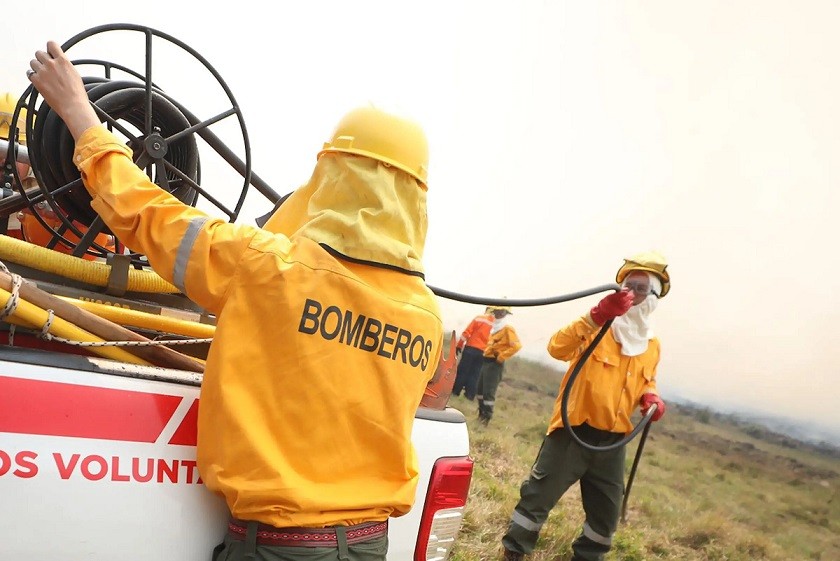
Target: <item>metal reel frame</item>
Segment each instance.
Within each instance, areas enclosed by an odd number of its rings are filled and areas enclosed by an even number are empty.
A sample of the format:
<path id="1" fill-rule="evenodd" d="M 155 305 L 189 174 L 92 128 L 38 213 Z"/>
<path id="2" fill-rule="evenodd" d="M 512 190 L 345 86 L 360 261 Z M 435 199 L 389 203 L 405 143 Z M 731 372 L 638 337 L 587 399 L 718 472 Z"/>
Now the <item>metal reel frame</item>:
<path id="1" fill-rule="evenodd" d="M 252 173 L 250 142 L 242 113 L 230 88 L 213 66 L 195 50 L 172 36 L 149 27 L 129 24 L 109 24 L 88 29 L 66 41 L 61 48 L 66 52 L 86 39 L 103 33 L 131 31 L 145 35 L 145 70 L 140 72 L 117 63 L 95 59 L 71 60 L 75 66 L 100 66 L 105 76 L 98 78 L 84 78 L 90 95 L 93 90 L 87 85 L 110 82 L 113 70 L 118 70 L 137 79 L 144 90 L 141 108 L 133 107 L 126 113 L 114 114 L 95 100 L 90 101 L 102 122 L 128 139 L 127 143 L 133 150 L 135 163 L 146 171 L 151 180 L 168 192 L 187 191 L 180 199 L 193 207 L 200 195 L 227 216 L 230 222 L 236 221 L 249 188 L 256 178 Z M 90 208 L 89 214 L 68 208 L 68 196 L 77 201 L 90 199 L 72 162 L 73 142 L 66 127 L 43 100 L 38 107 L 39 94 L 36 88 L 30 85 L 19 100 L 15 115 L 19 114 L 21 107 L 27 106 L 26 130 L 29 159 L 40 188 L 36 193 L 26 192 L 21 185 L 16 185 L 23 200 L 37 220 L 52 236 L 50 247 L 60 243 L 72 248 L 72 254 L 80 257 L 85 254 L 106 258 L 112 252 L 95 241 L 99 233 L 109 233 L 102 219 Z M 229 100 L 230 107 L 206 119 L 196 117 L 180 103 L 167 95 L 153 81 L 155 38 L 170 43 L 191 55 L 211 74 Z M 189 139 L 194 142 L 197 134 L 229 165 L 243 177 L 243 185 L 234 206 L 230 208 L 200 186 L 200 161 L 192 172 L 183 169 L 166 158 L 174 144 Z M 244 161 L 210 130 L 210 126 L 232 116 L 236 117 L 244 148 Z M 171 105 L 185 117 L 184 125 L 163 135 L 154 120 L 160 103 Z M 50 161 L 46 143 L 58 140 L 45 137 L 44 131 L 53 121 L 63 146 L 58 147 L 61 162 Z M 116 253 L 128 254 L 134 267 L 149 266 L 145 256 L 130 251 L 116 239 Z M 62 224 L 55 229 L 39 211 L 39 205 L 49 207 Z M 269 186 L 261 185 L 257 188 L 270 200 L 276 196 Z M 142 131 L 139 135 L 132 133 L 126 123 Z M 56 181 L 56 167 L 66 175 Z"/>

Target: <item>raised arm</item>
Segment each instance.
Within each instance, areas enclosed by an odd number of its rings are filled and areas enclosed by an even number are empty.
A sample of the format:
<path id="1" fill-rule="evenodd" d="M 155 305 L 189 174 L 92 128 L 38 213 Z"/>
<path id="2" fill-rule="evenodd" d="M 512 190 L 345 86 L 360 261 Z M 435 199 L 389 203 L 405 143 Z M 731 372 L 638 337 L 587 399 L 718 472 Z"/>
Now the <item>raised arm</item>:
<path id="1" fill-rule="evenodd" d="M 93 199 L 91 205 L 115 235 L 133 250 L 145 254 L 157 273 L 180 288 L 192 299 L 209 310 L 217 312 L 240 259 L 258 229 L 233 225 L 186 205 L 153 183 L 133 161 L 130 149 L 102 126 L 90 102 L 80 75 L 57 43 L 49 41 L 46 51 L 38 51 L 30 64 L 29 78 L 50 106 L 66 124 L 76 142 L 74 161 L 81 173 L 84 184 Z"/>
<path id="2" fill-rule="evenodd" d="M 57 43 L 49 40 L 45 51 L 38 50 L 30 63 L 31 70 L 26 75 L 50 106 L 64 121 L 74 139 L 78 141 L 84 131 L 93 126 L 98 126 L 100 122 L 88 99 L 87 93 L 81 78 L 74 66 Z"/>

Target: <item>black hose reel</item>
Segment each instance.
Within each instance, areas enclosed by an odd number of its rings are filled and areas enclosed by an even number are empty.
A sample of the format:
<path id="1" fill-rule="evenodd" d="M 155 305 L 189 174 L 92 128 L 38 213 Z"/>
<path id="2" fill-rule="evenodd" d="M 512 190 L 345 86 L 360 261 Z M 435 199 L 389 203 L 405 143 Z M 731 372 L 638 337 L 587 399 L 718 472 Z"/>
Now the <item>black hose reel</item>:
<path id="1" fill-rule="evenodd" d="M 202 197 L 234 222 L 239 214 L 250 186 L 254 186 L 273 204 L 280 196 L 251 171 L 251 150 L 242 112 L 230 89 L 215 69 L 196 51 L 173 37 L 148 27 L 130 24 L 110 24 L 89 29 L 69 39 L 61 46 L 77 68 L 94 66 L 101 76 L 87 76 L 80 70 L 89 98 L 102 123 L 126 141 L 138 166 L 145 170 L 152 181 L 186 204 L 194 207 Z M 113 252 L 95 241 L 99 233 L 112 234 L 90 205 L 91 199 L 72 160 L 75 143 L 65 124 L 39 95 L 37 89 L 30 85 L 18 101 L 14 118 L 26 107 L 26 135 L 29 160 L 38 183 L 38 189 L 26 190 L 18 183 L 19 208 L 28 207 L 36 219 L 53 236 L 48 247 L 60 243 L 72 248 L 72 255 L 106 257 Z M 229 105 L 208 118 L 199 118 L 152 80 L 160 42 L 171 44 L 186 52 L 209 72 Z M 72 59 L 72 47 L 98 34 L 126 32 L 143 34 L 145 67 L 141 72 L 119 63 L 97 59 Z M 199 151 L 199 138 L 214 150 L 210 154 L 220 158 L 242 176 L 243 183 L 233 205 L 225 204 L 201 187 L 201 161 Z M 238 154 L 211 130 L 211 126 L 229 117 L 236 117 L 242 155 Z M 117 238 L 116 253 L 127 255 L 135 267 L 149 266 L 145 256 L 125 247 Z M 57 228 L 44 218 L 47 213 L 60 219 L 61 225 Z"/>

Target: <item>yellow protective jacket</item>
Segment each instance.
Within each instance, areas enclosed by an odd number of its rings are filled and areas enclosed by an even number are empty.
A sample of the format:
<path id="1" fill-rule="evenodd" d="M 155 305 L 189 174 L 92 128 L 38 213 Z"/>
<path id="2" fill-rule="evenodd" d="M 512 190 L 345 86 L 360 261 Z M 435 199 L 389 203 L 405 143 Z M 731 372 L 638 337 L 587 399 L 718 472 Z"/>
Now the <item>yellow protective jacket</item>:
<path id="1" fill-rule="evenodd" d="M 497 362 L 502 363 L 509 359 L 520 350 L 522 346 L 518 337 L 513 327 L 506 325 L 494 334 L 490 334 L 483 356 L 489 358 L 494 358 Z"/>
<path id="2" fill-rule="evenodd" d="M 442 346 L 442 325 L 436 299 L 419 275 L 341 258 L 307 236 L 288 237 L 245 225 L 231 224 L 185 205 L 155 185 L 132 162 L 129 149 L 102 127 L 92 127 L 78 140 L 74 156 L 96 210 L 115 234 L 132 249 L 145 253 L 158 274 L 184 290 L 190 298 L 219 317 L 201 389 L 197 452 L 200 475 L 209 489 L 223 495 L 233 516 L 283 527 L 352 524 L 406 514 L 414 501 L 419 466 L 410 439 L 415 413 L 427 383 L 435 371 Z M 328 165 L 341 165 L 340 156 L 333 157 Z"/>
<path id="3" fill-rule="evenodd" d="M 486 348 L 494 318 L 492 314 L 476 316 L 462 333 L 457 343 L 456 349 L 462 350 L 466 346 L 474 347 L 482 351 Z"/>
<path id="4" fill-rule="evenodd" d="M 584 364 L 572 387 L 568 403 L 568 416 L 572 427 L 585 423 L 597 429 L 620 433 L 630 432 L 633 426 L 630 419 L 643 393 L 657 393 L 655 379 L 657 366 L 660 358 L 660 342 L 655 338 L 650 340 L 646 351 L 640 355 L 631 357 L 620 355 L 621 347 L 609 330 Z M 600 329 L 584 316 L 554 334 L 548 345 L 548 352 L 554 358 L 570 362 L 568 371 L 562 382 L 547 433 L 563 426 L 561 411 L 562 395 L 568 378 L 577 364 L 578 360 Z"/>

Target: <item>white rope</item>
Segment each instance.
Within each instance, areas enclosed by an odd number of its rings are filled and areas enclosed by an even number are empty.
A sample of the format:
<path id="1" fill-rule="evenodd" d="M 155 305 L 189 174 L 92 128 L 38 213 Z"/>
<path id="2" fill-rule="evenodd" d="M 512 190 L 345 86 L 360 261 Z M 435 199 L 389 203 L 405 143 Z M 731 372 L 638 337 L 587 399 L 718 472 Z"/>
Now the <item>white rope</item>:
<path id="1" fill-rule="evenodd" d="M 41 330 L 40 338 L 46 341 L 50 341 L 53 337 L 49 332 L 55 317 L 54 311 L 51 309 L 47 309 L 48 317 Z"/>
<path id="2" fill-rule="evenodd" d="M 17 307 L 19 298 L 18 294 L 20 285 L 22 284 L 22 280 L 20 276 L 10 272 L 6 265 L 0 260 L 0 270 L 10 275 L 12 282 L 12 288 L 11 295 L 2 312 L 0 312 L 0 320 L 2 320 L 14 313 Z M 14 337 L 16 328 L 16 324 L 10 324 L 8 333 L 7 346 L 14 347 Z"/>
<path id="3" fill-rule="evenodd" d="M 194 344 L 212 343 L 213 338 L 178 340 L 165 340 L 143 341 L 115 341 L 87 342 L 65 339 L 54 335 L 50 335 L 50 340 L 70 345 L 82 347 L 105 347 L 109 346 L 118 347 L 127 347 L 131 346 L 135 347 L 150 346 L 185 345 Z"/>
<path id="4" fill-rule="evenodd" d="M 9 316 L 14 314 L 17 308 L 19 301 L 19 290 L 22 284 L 22 277 L 9 271 L 5 264 L 0 260 L 0 269 L 10 276 L 12 287 L 11 294 L 2 311 L 0 311 L 0 320 L 3 320 Z"/>
<path id="5" fill-rule="evenodd" d="M 67 339 L 53 335 L 49 332 L 55 319 L 55 312 L 51 309 L 47 309 L 48 317 L 38 336 L 45 341 L 54 341 L 69 345 L 83 347 L 134 347 L 203 344 L 212 342 L 213 338 L 173 340 L 129 341 L 113 341 L 87 342 Z M 20 299 L 19 290 L 23 282 L 22 276 L 12 273 L 4 263 L 0 260 L 0 269 L 11 277 L 12 285 L 11 295 L 0 314 L 0 321 L 13 314 L 16 310 Z M 9 332 L 8 345 L 13 346 L 15 325 L 11 323 Z"/>

